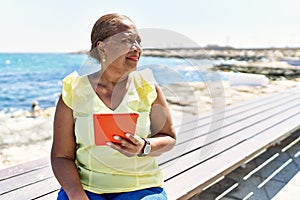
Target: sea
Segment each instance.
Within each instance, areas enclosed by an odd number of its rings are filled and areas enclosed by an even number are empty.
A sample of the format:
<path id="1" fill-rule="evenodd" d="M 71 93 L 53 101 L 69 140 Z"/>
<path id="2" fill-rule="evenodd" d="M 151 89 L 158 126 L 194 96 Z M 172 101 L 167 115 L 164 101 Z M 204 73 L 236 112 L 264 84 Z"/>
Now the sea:
<path id="1" fill-rule="evenodd" d="M 61 92 L 62 82 L 63 78 L 74 71 L 76 71 L 81 75 L 90 73 L 99 70 L 100 65 L 87 55 L 85 54 L 59 53 L 0 53 L 0 113 L 13 113 L 22 110 L 24 111 L 29 110 L 34 101 L 38 101 L 41 108 L 46 108 L 55 106 Z M 223 78 L 219 75 L 208 70 L 213 66 L 213 62 L 209 60 L 198 60 L 179 58 L 167 58 L 146 56 L 142 56 L 138 66 L 138 71 L 148 67 L 152 70 L 158 84 L 169 84 L 181 82 L 200 82 L 208 80 L 217 80 Z"/>

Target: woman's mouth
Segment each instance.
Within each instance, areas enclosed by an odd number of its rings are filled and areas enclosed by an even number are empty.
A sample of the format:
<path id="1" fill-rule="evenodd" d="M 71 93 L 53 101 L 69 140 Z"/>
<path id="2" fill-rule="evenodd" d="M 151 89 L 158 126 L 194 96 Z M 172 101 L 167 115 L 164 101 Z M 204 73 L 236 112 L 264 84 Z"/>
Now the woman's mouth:
<path id="1" fill-rule="evenodd" d="M 139 60 L 139 56 L 134 56 L 136 55 L 132 56 L 128 56 L 127 58 L 128 60 L 137 61 Z"/>

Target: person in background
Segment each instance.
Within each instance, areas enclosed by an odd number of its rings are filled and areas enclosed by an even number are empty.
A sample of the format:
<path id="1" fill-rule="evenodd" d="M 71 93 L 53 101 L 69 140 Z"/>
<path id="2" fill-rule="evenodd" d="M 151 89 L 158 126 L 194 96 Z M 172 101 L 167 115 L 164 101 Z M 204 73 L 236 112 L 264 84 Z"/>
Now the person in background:
<path id="1" fill-rule="evenodd" d="M 137 65 L 142 53 L 141 40 L 134 22 L 126 16 L 114 13 L 105 15 L 99 18 L 94 25 L 91 34 L 91 44 L 90 56 L 99 61 L 99 70 L 91 74 L 79 76 L 76 71 L 64 78 L 63 83 L 62 94 L 57 104 L 55 113 L 53 143 L 51 153 L 52 170 L 62 187 L 58 194 L 58 199 L 132 199 L 168 199 L 163 187 L 163 175 L 155 160 L 156 157 L 172 149 L 176 141 L 176 134 L 174 130 L 170 112 L 166 101 L 161 89 L 156 83 L 150 70 L 137 71 Z M 93 116 L 96 113 L 138 113 L 139 117 L 135 134 L 126 133 L 126 138 L 114 136 L 118 143 L 109 142 L 103 146 L 95 146 L 93 126 Z"/>
<path id="2" fill-rule="evenodd" d="M 41 112 L 40 114 L 41 110 L 38 104 L 38 101 L 34 101 L 32 104 L 30 112 L 31 116 L 31 117 L 35 118 L 40 116 Z"/>

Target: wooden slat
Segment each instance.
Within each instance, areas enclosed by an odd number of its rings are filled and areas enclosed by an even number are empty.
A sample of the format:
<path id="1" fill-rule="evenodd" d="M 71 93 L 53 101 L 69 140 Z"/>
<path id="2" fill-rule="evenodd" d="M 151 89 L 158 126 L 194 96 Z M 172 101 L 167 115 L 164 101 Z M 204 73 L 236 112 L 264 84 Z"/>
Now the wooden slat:
<path id="1" fill-rule="evenodd" d="M 212 121 L 214 119 L 208 119 L 211 121 L 205 123 L 200 125 L 196 125 L 185 130 L 179 132 L 177 138 L 177 145 L 180 145 L 182 143 L 187 142 L 196 137 L 197 137 L 202 134 L 210 134 L 207 132 L 212 132 L 212 129 L 220 129 L 243 120 L 254 115 L 257 115 L 265 112 L 274 107 L 278 107 L 282 104 L 290 103 L 290 102 L 298 100 L 300 96 L 299 95 L 293 96 L 295 95 L 289 95 L 276 101 L 263 106 L 264 107 L 257 107 L 247 110 L 248 111 L 243 110 L 238 113 L 233 114 L 231 113 L 226 113 L 226 115 L 219 120 L 218 122 Z M 224 122 L 224 118 L 226 119 Z"/>
<path id="2" fill-rule="evenodd" d="M 270 127 L 266 127 L 264 122 L 259 125 L 261 129 L 253 135 L 244 139 L 236 145 L 231 147 L 230 151 L 225 151 L 202 163 L 169 180 L 166 184 L 166 189 L 171 199 L 176 199 L 182 197 L 186 198 L 200 191 L 205 186 L 209 184 L 210 179 L 225 175 L 233 170 L 252 155 L 271 145 L 275 142 L 286 137 L 293 132 L 300 128 L 299 124 L 300 118 L 300 108 L 297 106 L 297 110 L 292 113 L 287 112 L 285 113 L 286 117 L 280 118 L 280 116 L 277 117 L 277 123 Z M 244 130 L 243 135 L 252 134 L 253 128 Z M 223 143 L 217 143 L 214 149 L 218 149 L 222 148 Z M 178 186 L 179 182 L 181 186 L 180 190 L 176 189 Z M 252 147 L 257 147 L 255 152 Z M 176 163 L 183 162 L 181 161 Z"/>
<path id="3" fill-rule="evenodd" d="M 192 132 L 193 137 L 188 137 L 187 141 L 184 145 L 183 143 L 175 146 L 173 150 L 165 153 L 161 156 L 157 158 L 158 163 L 163 164 L 161 163 L 166 163 L 171 160 L 185 154 L 189 151 L 196 149 L 206 144 L 206 143 L 213 142 L 212 139 L 218 140 L 221 136 L 221 130 L 212 131 L 207 133 L 208 127 L 202 127 Z M 273 116 L 276 112 L 279 114 L 287 109 L 287 108 L 292 109 L 294 105 L 300 102 L 300 96 L 298 102 L 294 101 L 284 104 L 279 107 L 280 103 L 275 105 L 269 109 L 265 110 L 264 112 L 259 115 L 250 115 L 250 117 L 239 120 L 239 116 L 235 116 L 237 123 L 232 123 L 232 119 L 226 118 L 223 127 L 222 132 L 224 132 L 222 137 L 235 133 L 239 130 L 245 128 L 246 125 L 251 126 L 256 123 L 260 123 L 262 119 L 263 120 Z M 194 135 L 196 131 L 199 135 Z M 231 126 L 227 126 L 228 123 Z"/>
<path id="4" fill-rule="evenodd" d="M 267 104 L 267 103 L 271 103 L 279 100 L 283 98 L 285 98 L 285 96 L 290 96 L 291 92 L 292 94 L 296 93 L 300 93 L 300 86 L 298 87 L 293 88 L 277 93 L 273 93 L 245 101 L 233 104 L 233 105 L 226 106 L 225 110 L 227 114 L 228 113 L 238 109 L 238 110 L 242 111 L 244 110 L 253 109 L 257 106 L 263 106 Z M 209 111 L 205 113 L 201 113 L 199 118 L 198 116 L 198 118 L 194 116 L 194 120 L 202 120 L 206 118 L 210 118 L 212 114 L 218 114 L 215 112 Z M 186 120 L 185 123 L 176 124 L 176 126 L 185 126 L 194 121 L 190 120 Z M 238 113 L 234 113 L 232 114 L 236 114 Z M 251 107 L 254 106 L 253 108 Z"/>
<path id="5" fill-rule="evenodd" d="M 195 137 L 197 130 L 197 128 L 205 127 L 209 129 L 211 127 L 214 126 L 220 129 L 224 126 L 226 126 L 225 122 L 224 124 L 224 120 L 226 117 L 226 122 L 231 123 L 235 123 L 248 117 L 249 116 L 253 115 L 258 114 L 265 111 L 273 106 L 277 106 L 281 104 L 288 103 L 293 100 L 299 98 L 300 94 L 295 95 L 288 94 L 284 95 L 272 102 L 268 102 L 264 105 L 253 105 L 249 109 L 245 109 L 242 107 L 239 109 L 235 109 L 234 112 L 227 112 L 227 109 L 225 114 L 221 114 L 218 116 L 211 116 L 202 120 L 194 120 L 193 122 L 193 126 L 184 127 L 179 129 L 178 132 L 177 144 L 179 144 L 185 141 L 189 141 L 192 137 Z M 202 132 L 207 129 L 200 129 Z"/>
<path id="6" fill-rule="evenodd" d="M 242 163 L 246 161 L 257 153 L 270 145 L 272 145 L 277 141 L 286 137 L 291 133 L 289 131 L 285 136 L 276 129 L 283 128 L 287 125 L 296 125 L 299 121 L 299 117 L 285 122 L 279 126 L 275 127 L 260 135 L 250 140 L 246 143 L 243 143 L 233 148 L 230 152 L 225 152 L 228 154 L 223 154 L 219 155 L 208 161 L 175 178 L 166 184 L 166 189 L 170 199 L 186 199 L 202 191 L 201 189 L 210 184 L 212 179 L 217 179 L 217 178 L 225 175 L 232 171 L 236 168 Z M 253 146 L 261 146 L 263 147 L 256 152 L 253 152 L 249 150 Z M 236 163 L 235 161 L 230 158 L 235 157 L 240 160 L 242 161 L 240 163 Z M 299 126 L 291 128 L 291 132 L 298 130 Z M 178 187 L 178 182 L 182 186 L 180 191 L 175 187 Z M 223 166 L 222 168 L 217 166 Z M 209 176 L 211 179 L 207 179 Z M 198 180 L 200 182 L 195 182 Z"/>
<path id="7" fill-rule="evenodd" d="M 300 112 L 300 102 L 298 107 L 290 106 L 296 109 L 290 109 L 282 110 L 282 114 L 278 115 L 272 116 L 263 121 L 263 123 L 258 123 L 238 131 L 238 134 L 232 134 L 228 137 L 225 137 L 220 140 L 216 140 L 216 142 L 212 143 L 201 148 L 197 148 L 196 150 L 189 153 L 177 159 L 171 163 L 172 164 L 167 163 L 161 166 L 163 170 L 165 179 L 167 180 L 179 174 L 184 172 L 194 166 L 206 161 L 223 152 L 223 151 L 227 151 L 234 146 L 255 135 L 259 133 L 267 127 L 271 127 L 278 122 L 282 121 L 296 113 Z M 251 149 L 252 151 L 256 151 L 257 147 L 253 146 Z M 192 145 L 198 146 L 196 140 Z M 207 152 L 210 153 L 206 155 L 202 152 Z M 203 142 L 203 140 L 199 142 Z"/>
<path id="8" fill-rule="evenodd" d="M 210 122 L 212 115 L 222 115 L 227 112 L 227 116 L 235 115 L 249 110 L 258 108 L 258 107 L 267 105 L 267 104 L 275 102 L 290 95 L 287 91 L 282 93 L 271 94 L 258 98 L 260 99 L 254 99 L 247 101 L 228 106 L 226 106 L 224 110 L 216 111 L 211 111 L 204 113 L 199 114 L 201 115 L 194 115 L 190 116 L 187 114 L 183 117 L 186 117 L 187 115 L 187 119 L 183 118 L 183 122 L 177 121 L 175 123 L 175 127 L 180 127 L 182 131 L 182 127 L 188 126 L 189 127 L 194 127 L 190 124 L 194 124 L 196 122 L 200 122 L 201 124 L 205 123 Z"/>
<path id="9" fill-rule="evenodd" d="M 34 199 L 38 200 L 53 200 L 57 199 L 59 189 L 56 190 L 52 192 L 36 198 Z"/>
<path id="10" fill-rule="evenodd" d="M 59 190 L 56 190 L 52 192 L 43 196 L 35 198 L 37 199 L 35 200 L 53 200 L 57 199 L 58 193 Z"/>
<path id="11" fill-rule="evenodd" d="M 25 173 L 23 173 L 17 176 L 3 180 L 0 183 L 0 195 L 7 193 L 32 184 L 43 181 L 45 179 L 47 179 L 53 176 L 53 174 L 52 170 L 50 166 L 46 167 L 44 167 L 36 170 Z M 50 185 L 47 187 L 51 187 Z"/>
<path id="12" fill-rule="evenodd" d="M 0 171 L 0 181 L 25 173 L 32 171 L 49 166 L 50 164 L 49 158 L 47 157 L 48 158 L 43 158 L 38 160 L 32 161 L 22 164 L 11 167 L 1 170 Z"/>
<path id="13" fill-rule="evenodd" d="M 60 187 L 60 186 L 54 176 L 53 178 L 45 179 L 41 182 L 37 182 L 33 184 L 20 188 L 8 193 L 6 193 L 0 196 L 0 200 L 21 199 L 35 199 L 45 194 L 52 193 L 50 192 L 57 191 Z"/>

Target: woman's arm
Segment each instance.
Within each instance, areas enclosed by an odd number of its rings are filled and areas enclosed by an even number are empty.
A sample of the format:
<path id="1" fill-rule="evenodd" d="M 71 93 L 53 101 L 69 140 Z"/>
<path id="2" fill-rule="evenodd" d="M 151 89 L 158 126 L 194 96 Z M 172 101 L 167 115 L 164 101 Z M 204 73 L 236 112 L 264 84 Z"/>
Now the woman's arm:
<path id="1" fill-rule="evenodd" d="M 61 97 L 60 96 L 56 109 L 54 120 L 54 128 L 53 143 L 51 153 L 51 162 L 53 171 L 57 179 L 70 199 L 88 199 L 85 193 L 81 184 L 75 163 L 75 158 L 76 144 L 74 132 L 74 121 L 72 109 L 66 106 Z"/>
<path id="2" fill-rule="evenodd" d="M 157 156 L 167 151 L 171 150 L 174 146 L 176 142 L 176 135 L 172 120 L 170 111 L 164 95 L 161 89 L 158 85 L 156 85 L 157 97 L 152 106 L 150 117 L 151 119 L 151 131 L 152 135 L 149 139 L 151 146 L 151 151 L 148 156 Z"/>

